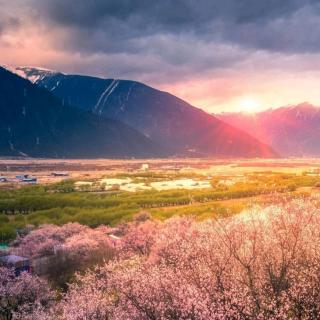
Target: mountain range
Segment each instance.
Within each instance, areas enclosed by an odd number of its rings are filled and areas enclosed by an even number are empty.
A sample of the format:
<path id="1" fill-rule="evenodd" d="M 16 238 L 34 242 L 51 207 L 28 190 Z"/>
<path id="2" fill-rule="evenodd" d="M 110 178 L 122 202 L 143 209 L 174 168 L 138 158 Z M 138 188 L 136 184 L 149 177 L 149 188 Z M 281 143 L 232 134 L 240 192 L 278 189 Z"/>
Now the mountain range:
<path id="1" fill-rule="evenodd" d="M 266 143 L 283 156 L 294 156 L 298 157 L 305 156 L 320 156 L 320 108 L 307 103 L 282 107 L 275 109 L 270 109 L 257 113 L 252 114 L 248 113 L 224 113 L 215 115 L 224 121 L 238 128 L 245 130 L 250 134 L 252 134 L 260 140 Z"/>
<path id="2" fill-rule="evenodd" d="M 108 157 L 114 158 L 137 157 L 159 157 L 167 154 L 164 150 L 145 136 L 134 129 L 118 121 L 99 117 L 90 112 L 69 106 L 64 106 L 59 99 L 47 90 L 36 85 L 27 80 L 0 67 L 0 156 L 16 156 L 85 158 Z"/>
<path id="3" fill-rule="evenodd" d="M 266 144 L 261 142 L 243 130 L 234 127 L 172 95 L 166 92 L 160 91 L 141 83 L 127 80 L 107 79 L 78 75 L 69 75 L 39 68 L 21 67 L 12 70 L 17 74 L 29 80 L 38 86 L 46 89 L 58 98 L 64 106 L 72 106 L 84 111 L 89 112 L 102 119 L 106 118 L 121 122 L 137 130 L 173 155 L 193 156 L 236 157 L 273 157 L 277 154 Z"/>

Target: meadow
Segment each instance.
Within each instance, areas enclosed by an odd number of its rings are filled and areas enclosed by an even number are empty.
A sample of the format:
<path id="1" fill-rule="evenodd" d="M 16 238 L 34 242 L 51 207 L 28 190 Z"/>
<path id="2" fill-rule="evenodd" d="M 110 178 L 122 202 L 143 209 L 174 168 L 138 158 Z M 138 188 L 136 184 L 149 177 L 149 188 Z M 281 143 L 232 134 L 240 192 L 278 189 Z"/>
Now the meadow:
<path id="1" fill-rule="evenodd" d="M 110 176 L 104 174 L 103 178 L 125 179 L 149 185 L 157 181 L 168 181 L 176 179 L 182 179 L 207 180 L 210 184 L 210 188 L 196 189 L 147 190 L 132 192 L 121 191 L 118 185 L 106 190 L 100 179 L 86 179 L 88 183 L 79 187 L 76 180 L 70 179 L 55 183 L 32 186 L 9 190 L 0 190 L 0 240 L 4 243 L 15 238 L 17 234 L 24 233 L 24 229 L 31 225 L 36 226 L 47 224 L 63 225 L 69 222 L 75 222 L 92 227 L 96 227 L 100 225 L 115 225 L 132 220 L 134 216 L 146 210 L 155 219 L 163 220 L 176 215 L 193 215 L 199 220 L 224 217 L 238 213 L 245 208 L 258 204 L 266 204 L 272 202 L 273 194 L 285 194 L 289 196 L 306 196 L 316 192 L 320 182 L 320 176 L 306 172 L 300 174 L 266 171 L 253 172 L 225 177 L 217 176 L 207 176 L 201 173 L 172 173 L 157 171 L 158 172 L 136 173 L 119 172 Z"/>

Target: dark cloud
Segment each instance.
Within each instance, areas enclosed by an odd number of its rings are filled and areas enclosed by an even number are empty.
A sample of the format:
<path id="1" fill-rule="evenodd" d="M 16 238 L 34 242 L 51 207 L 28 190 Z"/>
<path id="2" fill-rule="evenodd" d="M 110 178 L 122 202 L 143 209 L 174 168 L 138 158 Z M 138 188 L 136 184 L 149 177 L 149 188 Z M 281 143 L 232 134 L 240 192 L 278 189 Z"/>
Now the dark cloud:
<path id="1" fill-rule="evenodd" d="M 10 16 L 8 16 L 5 14 L 0 12 L 0 35 L 7 31 L 8 30 L 15 28 L 17 28 L 20 26 L 20 22 L 18 18 Z"/>
<path id="2" fill-rule="evenodd" d="M 52 46 L 70 57 L 67 61 L 74 61 L 74 68 L 82 72 L 91 72 L 97 74 L 97 69 L 108 70 L 111 76 L 144 79 L 163 79 L 183 77 L 187 78 L 197 73 L 208 73 L 213 70 L 233 68 L 235 65 L 247 63 L 262 51 L 272 54 L 297 54 L 318 53 L 320 49 L 318 38 L 320 31 L 320 7 L 319 0 L 82 0 L 15 0 L 21 2 L 16 15 L 30 15 L 31 24 L 41 24 L 46 29 Z M 0 19 L 0 31 L 7 26 Z M 56 64 L 63 66 L 64 62 L 60 61 Z"/>
<path id="3" fill-rule="evenodd" d="M 318 1 L 308 0 L 225 0 L 164 0 L 160 1 L 154 0 L 97 0 L 85 1 L 51 0 L 43 1 L 39 1 L 38 7 L 53 20 L 61 24 L 92 28 L 100 24 L 104 24 L 107 20 L 116 20 L 124 22 L 134 22 L 138 25 L 159 28 L 163 30 L 178 30 L 183 31 L 187 28 L 192 30 L 215 19 L 229 21 L 233 21 L 237 23 L 247 23 L 273 19 L 280 17 L 287 16 L 305 6 L 316 4 Z"/>
<path id="4" fill-rule="evenodd" d="M 190 54 L 179 49 L 183 44 L 192 41 L 198 44 L 202 42 L 204 47 L 209 43 L 235 45 L 256 50 L 262 50 L 293 52 L 307 52 L 318 51 L 320 47 L 318 36 L 320 29 L 319 15 L 320 7 L 318 0 L 169 0 L 97 0 L 83 1 L 61 0 L 31 0 L 34 10 L 38 12 L 39 19 L 50 26 L 51 30 L 59 39 L 56 44 L 67 50 L 79 52 L 84 54 L 105 53 L 129 53 L 133 54 L 151 52 L 161 55 L 165 60 L 172 58 L 172 63 L 183 63 Z M 172 48 L 162 48 L 162 42 L 165 37 L 175 38 L 175 44 L 176 54 L 172 54 Z"/>

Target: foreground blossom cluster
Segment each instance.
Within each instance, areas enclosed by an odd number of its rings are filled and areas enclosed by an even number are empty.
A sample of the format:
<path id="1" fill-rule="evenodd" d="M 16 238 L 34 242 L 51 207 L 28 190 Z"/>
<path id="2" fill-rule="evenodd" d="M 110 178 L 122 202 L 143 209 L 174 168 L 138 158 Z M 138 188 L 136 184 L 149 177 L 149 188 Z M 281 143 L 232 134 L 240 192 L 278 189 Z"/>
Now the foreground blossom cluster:
<path id="1" fill-rule="evenodd" d="M 76 280 L 69 286 L 68 290 L 54 305 L 40 306 L 30 311 L 30 319 L 89 320 L 120 320 L 195 319 L 320 319 L 320 211 L 312 201 L 291 200 L 264 209 L 254 208 L 234 217 L 215 221 L 196 222 L 191 218 L 174 218 L 162 223 L 148 221 L 132 224 L 128 227 L 121 241 L 116 257 L 103 265 L 76 276 Z"/>
<path id="2" fill-rule="evenodd" d="M 4 320 L 19 319 L 26 319 L 35 315 L 38 309 L 48 310 L 54 303 L 55 295 L 53 291 L 49 289 L 48 284 L 43 280 L 36 276 L 33 276 L 25 272 L 18 277 L 16 277 L 13 271 L 9 269 L 0 267 L 0 319 Z"/>
<path id="3" fill-rule="evenodd" d="M 88 256 L 93 252 L 111 245 L 111 243 L 108 239 L 107 235 L 110 230 L 108 227 L 101 226 L 101 227 L 94 229 L 81 225 L 78 223 L 69 223 L 62 226 L 48 225 L 44 225 L 29 233 L 27 236 L 17 239 L 15 245 L 16 248 L 12 250 L 14 253 L 31 258 L 39 258 L 49 256 L 60 250 L 61 251 L 68 251 L 75 256 L 80 255 L 85 259 L 89 258 Z"/>

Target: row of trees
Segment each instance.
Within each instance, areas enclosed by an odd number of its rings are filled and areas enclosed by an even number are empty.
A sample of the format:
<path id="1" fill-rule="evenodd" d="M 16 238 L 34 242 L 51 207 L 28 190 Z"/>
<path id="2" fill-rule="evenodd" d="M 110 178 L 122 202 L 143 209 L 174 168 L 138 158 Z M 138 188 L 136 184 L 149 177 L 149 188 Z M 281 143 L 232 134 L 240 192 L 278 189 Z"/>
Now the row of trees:
<path id="1" fill-rule="evenodd" d="M 246 197 L 273 192 L 293 191 L 296 187 L 305 186 L 313 186 L 319 181 L 318 177 L 277 174 L 255 174 L 246 176 L 246 182 L 239 182 L 234 185 L 228 186 L 224 186 L 215 181 L 212 189 L 198 190 L 187 190 L 149 191 L 133 193 L 117 193 L 107 194 L 85 193 L 74 192 L 72 180 L 46 187 L 41 187 L 37 186 L 18 190 L 6 190 L 0 192 L 0 212 L 7 214 L 28 214 L 35 211 L 48 210 L 54 208 L 76 207 L 89 208 L 115 208 L 121 206 L 131 207 L 134 205 L 140 207 L 155 207 L 180 205 L 190 203 L 190 195 L 194 201 L 204 202 L 214 200 L 219 200 Z M 61 191 L 64 187 L 71 192 Z"/>
<path id="2" fill-rule="evenodd" d="M 0 226 L 0 239 L 4 241 L 12 239 L 15 235 L 17 230 L 23 229 L 27 224 L 40 225 L 45 223 L 64 224 L 70 222 L 77 222 L 94 227 L 103 224 L 114 224 L 125 219 L 131 219 L 141 208 L 148 209 L 171 207 L 192 204 L 196 202 L 203 203 L 214 201 L 243 198 L 264 194 L 269 194 L 276 191 L 281 192 L 293 191 L 298 186 L 312 186 L 318 178 L 308 176 L 298 177 L 294 175 L 257 174 L 247 176 L 248 182 L 239 182 L 231 186 L 222 186 L 218 184 L 215 188 L 203 190 L 187 190 L 149 191 L 133 193 L 114 193 L 110 194 L 70 192 L 60 192 L 61 184 L 44 188 L 39 186 L 18 190 L 0 191 L 0 218 L 2 222 Z M 72 182 L 67 182 L 61 186 L 71 188 Z M 11 215 L 10 220 L 6 221 L 4 215 Z M 166 212 L 163 212 L 163 217 L 166 217 Z"/>

